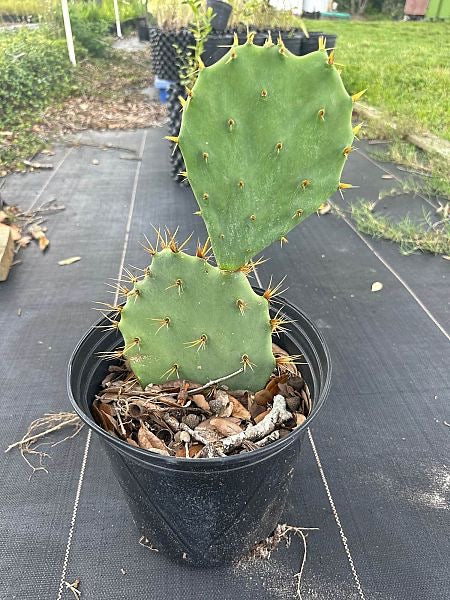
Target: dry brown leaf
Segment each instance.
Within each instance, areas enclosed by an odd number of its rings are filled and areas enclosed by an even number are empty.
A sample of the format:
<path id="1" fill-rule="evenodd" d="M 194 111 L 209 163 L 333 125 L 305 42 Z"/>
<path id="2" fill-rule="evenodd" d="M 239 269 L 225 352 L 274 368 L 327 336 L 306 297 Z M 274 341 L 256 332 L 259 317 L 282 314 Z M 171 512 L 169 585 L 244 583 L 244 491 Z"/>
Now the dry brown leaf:
<path id="1" fill-rule="evenodd" d="M 191 398 L 194 404 L 198 407 L 209 412 L 210 412 L 210 408 L 208 403 L 205 399 L 204 395 L 202 394 L 194 394 Z"/>
<path id="2" fill-rule="evenodd" d="M 25 235 L 27 236 L 22 236 L 18 242 L 19 247 L 22 248 L 26 247 L 31 241 L 31 236 Z"/>
<path id="3" fill-rule="evenodd" d="M 212 427 L 223 437 L 228 437 L 228 436 L 240 433 L 244 430 L 236 423 L 232 419 L 223 417 L 213 417 L 210 421 Z"/>
<path id="4" fill-rule="evenodd" d="M 237 399 L 230 395 L 228 395 L 230 401 L 232 405 L 232 411 L 231 415 L 240 419 L 245 420 L 250 420 L 251 416 L 250 413 Z"/>
<path id="5" fill-rule="evenodd" d="M 50 243 L 47 237 L 46 237 L 44 233 L 43 236 L 39 238 L 38 243 L 39 247 L 41 251 L 45 251 L 49 244 Z"/>
<path id="6" fill-rule="evenodd" d="M 17 242 L 18 241 L 20 240 L 22 236 L 21 233 L 21 229 L 16 225 L 10 225 L 12 236 L 13 241 Z"/>
<path id="7" fill-rule="evenodd" d="M 69 257 L 69 258 L 58 261 L 58 265 L 64 266 L 65 265 L 70 265 L 81 260 L 81 257 L 79 256 L 72 256 L 74 257 Z"/>
<path id="8" fill-rule="evenodd" d="M 270 410 L 265 410 L 265 411 L 259 414 L 255 417 L 254 418 L 255 423 L 259 423 L 268 413 L 269 415 Z"/>
<path id="9" fill-rule="evenodd" d="M 201 422 L 194 430 L 200 433 L 205 440 L 210 443 L 213 442 L 218 441 L 221 437 L 217 430 L 213 426 L 211 422 L 212 419 L 207 419 Z"/>
<path id="10" fill-rule="evenodd" d="M 254 401 L 257 405 L 262 406 L 267 406 L 267 405 L 273 398 L 275 394 L 270 391 L 266 389 L 259 391 L 255 393 L 254 397 Z"/>
<path id="11" fill-rule="evenodd" d="M 377 281 L 372 283 L 371 290 L 373 292 L 377 292 L 382 290 L 383 288 L 383 284 L 380 282 Z"/>
<path id="12" fill-rule="evenodd" d="M 138 432 L 138 440 L 140 447 L 148 450 L 159 451 L 158 453 L 169 455 L 167 448 L 163 442 L 154 434 L 148 430 L 145 426 L 141 425 L 141 426 Z"/>
<path id="13" fill-rule="evenodd" d="M 209 406 L 212 412 L 219 417 L 230 417 L 232 413 L 233 409 L 233 405 L 229 398 L 228 394 L 223 390 L 217 390 L 214 398 L 209 401 Z"/>
<path id="14" fill-rule="evenodd" d="M 300 413 L 296 413 L 295 415 L 297 427 L 303 424 L 306 420 L 306 416 Z"/>

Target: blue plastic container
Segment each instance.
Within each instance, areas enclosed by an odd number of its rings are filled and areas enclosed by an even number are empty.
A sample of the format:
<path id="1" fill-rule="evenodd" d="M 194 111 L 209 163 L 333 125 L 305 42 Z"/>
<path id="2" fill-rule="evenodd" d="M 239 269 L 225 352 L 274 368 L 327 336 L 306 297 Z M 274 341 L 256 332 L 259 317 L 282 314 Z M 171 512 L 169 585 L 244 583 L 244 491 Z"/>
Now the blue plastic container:
<path id="1" fill-rule="evenodd" d="M 167 103 L 169 96 L 169 90 L 170 86 L 174 83 L 173 81 L 161 79 L 155 76 L 154 84 L 155 88 L 159 90 L 159 97 L 161 103 Z"/>

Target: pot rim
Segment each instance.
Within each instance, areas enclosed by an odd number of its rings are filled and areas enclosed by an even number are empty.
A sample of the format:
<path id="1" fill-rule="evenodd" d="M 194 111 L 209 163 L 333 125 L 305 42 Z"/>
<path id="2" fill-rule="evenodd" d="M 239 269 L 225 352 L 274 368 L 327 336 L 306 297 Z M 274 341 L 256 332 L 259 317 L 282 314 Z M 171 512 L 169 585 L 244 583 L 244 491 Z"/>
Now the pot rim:
<path id="1" fill-rule="evenodd" d="M 251 452 L 222 457 L 202 458 L 195 459 L 161 455 L 142 448 L 135 447 L 120 439 L 112 436 L 95 422 L 93 418 L 82 409 L 73 396 L 71 383 L 73 362 L 82 345 L 96 329 L 97 322 L 91 326 L 78 342 L 69 360 L 67 375 L 67 390 L 70 402 L 78 415 L 89 428 L 97 433 L 108 443 L 119 451 L 130 455 L 136 460 L 147 462 L 151 458 L 152 463 L 163 468 L 183 468 L 189 466 L 189 470 L 198 466 L 202 468 L 210 466 L 212 471 L 216 467 L 223 467 L 238 468 L 250 462 L 255 463 L 269 458 L 297 441 L 316 416 L 323 405 L 328 395 L 331 383 L 331 358 L 327 344 L 322 334 L 308 316 L 295 305 L 284 298 L 280 297 L 279 300 L 283 307 L 288 306 L 299 314 L 304 322 L 312 329 L 322 347 L 327 367 L 317 398 L 313 400 L 313 408 L 311 413 L 303 424 L 295 429 L 287 436 Z M 317 345 L 312 342 L 304 331 L 302 335 L 317 358 Z M 296 339 L 290 330 L 287 335 L 294 344 Z M 264 292 L 260 287 L 252 286 L 256 292 Z"/>

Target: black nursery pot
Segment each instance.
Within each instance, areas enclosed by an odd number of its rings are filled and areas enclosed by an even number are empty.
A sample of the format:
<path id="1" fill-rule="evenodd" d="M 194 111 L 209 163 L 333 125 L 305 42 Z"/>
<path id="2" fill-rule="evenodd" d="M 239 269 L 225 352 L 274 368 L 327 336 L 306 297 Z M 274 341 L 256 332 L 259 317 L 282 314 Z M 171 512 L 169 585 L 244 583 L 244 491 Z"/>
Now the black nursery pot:
<path id="1" fill-rule="evenodd" d="M 258 542 L 266 538 L 279 522 L 298 461 L 301 441 L 307 428 L 322 406 L 329 391 L 331 367 L 328 349 L 319 331 L 303 313 L 289 302 L 282 300 L 284 317 L 292 321 L 289 332 L 280 336 L 279 344 L 291 354 L 302 354 L 309 366 L 302 366 L 302 373 L 309 387 L 313 401 L 313 410 L 306 423 L 284 438 L 255 451 L 221 458 L 201 459 L 186 459 L 163 456 L 131 445 L 110 435 L 95 423 L 90 410 L 93 400 L 108 369 L 108 364 L 98 357 L 98 352 L 112 350 L 121 343 L 121 338 L 116 331 L 107 331 L 97 328 L 90 329 L 78 344 L 70 360 L 68 371 L 68 393 L 74 408 L 81 418 L 99 437 L 109 457 L 112 467 L 125 495 L 137 526 L 159 551 L 176 559 L 199 566 L 209 566 L 229 563 L 243 556 Z"/>
<path id="2" fill-rule="evenodd" d="M 305 55 L 318 50 L 319 44 L 319 37 L 323 36 L 326 40 L 326 48 L 329 55 L 331 50 L 336 46 L 337 35 L 331 34 L 326 34 L 322 32 L 309 32 L 309 38 L 304 37 L 301 42 L 301 55 Z"/>
<path id="3" fill-rule="evenodd" d="M 231 14 L 232 10 L 232 6 L 229 4 L 221 0 L 207 0 L 207 8 L 211 7 L 213 11 L 214 16 L 211 22 L 212 28 L 217 31 L 224 31 L 227 27 L 229 18 Z"/>

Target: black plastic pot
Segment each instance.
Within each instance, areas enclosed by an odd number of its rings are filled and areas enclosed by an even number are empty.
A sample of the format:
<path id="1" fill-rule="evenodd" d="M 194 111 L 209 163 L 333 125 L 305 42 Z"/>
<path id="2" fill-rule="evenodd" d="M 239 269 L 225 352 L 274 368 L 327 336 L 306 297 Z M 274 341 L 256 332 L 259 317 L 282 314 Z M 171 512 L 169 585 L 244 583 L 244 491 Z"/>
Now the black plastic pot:
<path id="1" fill-rule="evenodd" d="M 149 41 L 150 39 L 150 35 L 149 28 L 146 22 L 142 24 L 140 22 L 138 25 L 138 38 L 140 42 Z"/>
<path id="2" fill-rule="evenodd" d="M 288 33 L 286 34 L 282 34 L 282 39 L 285 46 L 290 52 L 297 56 L 301 54 L 301 48 L 304 37 L 303 32 L 296 32 L 292 34 Z"/>
<path id="3" fill-rule="evenodd" d="M 205 65 L 209 66 L 215 63 L 226 54 L 233 41 L 233 36 L 220 33 L 211 33 L 208 37 L 204 45 L 204 51 L 202 55 L 202 59 Z"/>
<path id="4" fill-rule="evenodd" d="M 322 32 L 309 32 L 309 38 L 304 37 L 301 42 L 301 55 L 305 55 L 318 50 L 319 37 L 323 36 L 326 40 L 326 47 L 327 51 L 330 50 L 336 46 L 337 35 L 331 34 L 326 34 Z"/>
<path id="5" fill-rule="evenodd" d="M 309 366 L 301 369 L 313 397 L 313 411 L 306 423 L 282 439 L 256 451 L 221 458 L 203 459 L 185 459 L 163 456 L 132 446 L 121 440 L 113 437 L 95 423 L 89 410 L 103 378 L 108 373 L 108 364 L 98 357 L 98 352 L 114 350 L 121 342 L 120 333 L 93 328 L 81 339 L 70 360 L 68 371 L 68 391 L 73 407 L 82 419 L 99 437 L 107 453 L 116 476 L 123 489 L 138 528 L 160 551 L 175 558 L 199 566 L 218 565 L 234 561 L 249 551 L 257 542 L 266 538 L 278 524 L 289 490 L 294 471 L 297 467 L 300 444 L 306 429 L 323 405 L 329 389 L 331 369 L 329 353 L 323 338 L 311 321 L 297 307 L 282 299 L 284 317 L 293 321 L 289 332 L 280 336 L 279 344 L 292 354 L 302 354 Z M 106 318 L 99 323 L 107 323 Z"/>
<path id="6" fill-rule="evenodd" d="M 231 14 L 232 10 L 232 6 L 229 4 L 220 0 L 207 0 L 207 8 L 211 7 L 213 11 L 214 16 L 211 22 L 212 28 L 217 31 L 224 31 L 227 27 L 229 18 Z"/>

